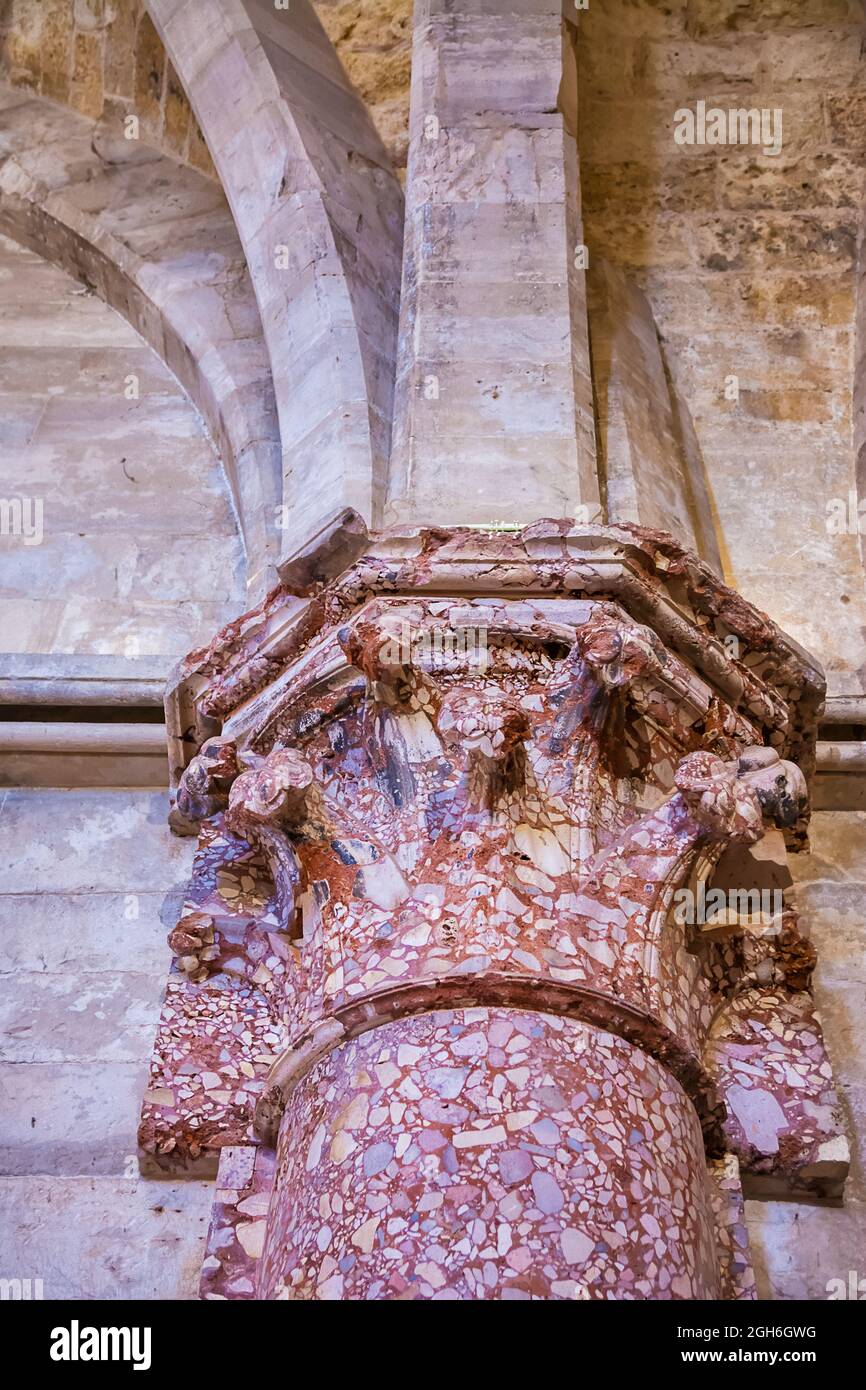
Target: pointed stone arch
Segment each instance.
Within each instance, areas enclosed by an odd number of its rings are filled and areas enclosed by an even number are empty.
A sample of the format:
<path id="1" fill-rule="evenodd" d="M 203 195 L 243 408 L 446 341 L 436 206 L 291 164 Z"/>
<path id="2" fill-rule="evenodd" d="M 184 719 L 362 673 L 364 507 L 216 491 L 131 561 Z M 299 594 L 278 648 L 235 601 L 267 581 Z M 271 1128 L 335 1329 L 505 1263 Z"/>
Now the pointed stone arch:
<path id="1" fill-rule="evenodd" d="M 364 103 L 353 90 L 311 5 L 301 0 L 280 11 L 260 0 L 148 0 L 148 10 L 185 88 L 232 208 L 256 293 L 270 355 L 282 445 L 282 559 L 289 560 L 334 509 L 351 506 L 369 522 L 378 521 L 390 447 L 403 217 L 403 193 Z"/>

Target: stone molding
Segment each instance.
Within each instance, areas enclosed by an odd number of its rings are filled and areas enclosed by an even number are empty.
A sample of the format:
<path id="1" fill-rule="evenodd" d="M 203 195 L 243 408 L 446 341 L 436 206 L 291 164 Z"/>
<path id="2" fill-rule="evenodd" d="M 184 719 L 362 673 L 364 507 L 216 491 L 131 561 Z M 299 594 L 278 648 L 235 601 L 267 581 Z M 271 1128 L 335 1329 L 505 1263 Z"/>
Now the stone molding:
<path id="1" fill-rule="evenodd" d="M 225 627 L 208 648 L 189 654 L 171 676 L 165 700 L 174 783 L 198 747 L 223 724 L 225 733 L 244 738 L 265 733 L 265 714 L 284 686 L 296 688 L 320 631 L 344 621 L 367 599 L 379 595 L 415 600 L 464 594 L 481 603 L 489 595 L 518 595 L 539 600 L 613 598 L 637 621 L 648 626 L 687 666 L 680 669 L 680 697 L 701 677 L 706 686 L 697 698 L 709 702 L 716 691 L 735 711 L 757 721 L 768 742 L 812 776 L 817 721 L 826 689 L 821 667 L 766 616 L 754 609 L 705 565 L 666 534 L 624 524 L 617 527 L 576 525 L 568 520 L 542 520 L 512 535 L 460 528 L 395 528 L 371 539 L 360 557 L 335 578 L 293 590 L 279 586 L 255 609 Z M 266 702 L 254 698 L 269 685 L 274 686 Z"/>

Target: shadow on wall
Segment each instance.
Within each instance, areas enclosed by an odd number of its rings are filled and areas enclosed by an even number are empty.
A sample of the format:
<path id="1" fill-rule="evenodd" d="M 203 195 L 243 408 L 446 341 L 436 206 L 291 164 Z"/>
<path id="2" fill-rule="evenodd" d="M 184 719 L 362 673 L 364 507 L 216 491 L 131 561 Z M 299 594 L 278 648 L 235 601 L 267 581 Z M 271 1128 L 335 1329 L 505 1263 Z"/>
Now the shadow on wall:
<path id="1" fill-rule="evenodd" d="M 670 533 L 701 556 L 721 578 L 723 567 L 704 467 L 689 413 L 670 376 L 649 304 L 632 279 L 601 257 L 592 259 L 587 275 L 589 320 L 599 464 L 607 517 L 611 522 L 629 521 Z"/>

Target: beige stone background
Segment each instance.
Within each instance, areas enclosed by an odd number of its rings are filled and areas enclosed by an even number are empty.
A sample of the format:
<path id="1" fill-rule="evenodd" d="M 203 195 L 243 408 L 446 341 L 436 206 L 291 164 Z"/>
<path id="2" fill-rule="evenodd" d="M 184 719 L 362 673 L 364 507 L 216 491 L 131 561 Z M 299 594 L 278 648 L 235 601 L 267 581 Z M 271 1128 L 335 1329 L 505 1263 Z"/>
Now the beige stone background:
<path id="1" fill-rule="evenodd" d="M 666 372 L 686 414 L 709 493 L 726 577 L 822 660 L 834 694 L 866 694 L 866 599 L 859 537 L 827 532 L 827 504 L 858 489 L 865 414 L 862 268 L 866 150 L 866 18 L 855 0 L 592 0 L 580 17 L 578 134 L 585 234 L 592 258 L 603 257 L 647 296 Z M 161 791 L 11 788 L 0 792 L 0 1029 L 0 1200 L 4 1207 L 4 1275 L 43 1277 L 49 1297 L 193 1297 L 210 1199 L 208 1184 L 153 1185 L 134 1177 L 135 1115 L 169 953 L 163 939 L 188 870 L 189 847 L 166 836 Z M 124 319 L 38 253 L 0 238 L 0 493 L 28 478 L 54 477 L 64 497 L 64 525 L 45 547 L 0 558 L 0 650 L 80 654 L 120 651 L 129 636 L 168 664 L 241 604 L 241 553 L 219 446 L 170 370 Z M 855 1159 L 844 1209 L 752 1202 L 747 1212 L 762 1297 L 822 1299 L 829 1279 L 866 1276 L 866 867 L 866 811 L 818 811 L 810 851 L 793 862 L 801 906 L 821 954 L 816 990 L 849 1123 Z M 145 142 L 212 181 L 216 173 L 185 95 L 140 0 L 0 0 L 0 73 L 15 92 L 36 94 L 96 122 L 138 115 Z M 317 10 L 399 169 L 406 162 L 411 41 L 410 0 L 317 0 Z M 700 99 L 723 106 L 782 108 L 784 144 L 778 159 L 739 148 L 682 148 L 672 141 L 673 112 Z M 125 402 L 115 383 L 127 362 L 135 362 L 148 389 L 139 407 Z M 92 489 L 116 483 L 94 561 Z M 647 391 L 637 360 L 622 367 L 621 393 Z M 634 446 L 652 448 L 648 423 L 637 421 Z"/>
<path id="2" fill-rule="evenodd" d="M 13 496 L 25 477 L 34 494 L 47 497 L 62 477 L 62 495 L 51 504 L 52 521 L 42 545 L 18 547 L 14 565 L 3 565 L 0 581 L 0 652 L 154 655 L 181 653 L 231 616 L 243 599 L 242 556 L 218 458 L 199 417 L 172 374 L 118 313 L 59 269 L 5 237 L 0 239 L 0 495 Z M 134 373 L 139 397 L 127 400 L 123 384 Z M 180 471 L 185 487 L 173 485 Z"/>
<path id="3" fill-rule="evenodd" d="M 106 115 L 138 114 L 146 141 L 215 177 L 213 164 L 182 87 L 141 0 L 2 0 L 0 7 L 0 63 L 15 85 L 27 87 L 96 120 Z M 406 168 L 412 8 L 409 0 L 316 0 L 317 11 L 351 79 L 368 106 L 397 167 Z"/>
<path id="4" fill-rule="evenodd" d="M 141 0 L 10 0 L 0 3 L 0 62 L 14 85 L 32 90 L 93 119 L 135 114 L 140 120 L 143 139 L 215 178 L 208 150 L 181 86 Z"/>
<path id="5" fill-rule="evenodd" d="M 835 691 L 864 689 L 866 611 L 857 536 L 828 536 L 825 503 L 854 487 L 852 384 L 856 359 L 857 259 L 863 224 L 863 180 L 866 139 L 862 7 L 847 0 L 808 0 L 804 3 L 716 3 L 700 0 L 635 5 L 618 2 L 591 7 L 581 29 L 581 174 L 587 243 L 634 275 L 649 297 L 674 379 L 689 405 L 716 509 L 729 580 L 822 659 Z M 739 147 L 677 146 L 673 139 L 673 112 L 702 98 L 710 106 L 782 109 L 783 147 L 777 158 Z M 725 377 L 738 376 L 739 400 L 725 399 Z M 820 603 L 815 603 L 815 574 L 820 577 Z"/>
<path id="6" fill-rule="evenodd" d="M 412 18 L 411 0 L 315 0 L 315 8 L 353 83 L 368 105 L 376 125 L 397 167 L 405 170 L 408 142 L 409 89 L 411 70 Z"/>

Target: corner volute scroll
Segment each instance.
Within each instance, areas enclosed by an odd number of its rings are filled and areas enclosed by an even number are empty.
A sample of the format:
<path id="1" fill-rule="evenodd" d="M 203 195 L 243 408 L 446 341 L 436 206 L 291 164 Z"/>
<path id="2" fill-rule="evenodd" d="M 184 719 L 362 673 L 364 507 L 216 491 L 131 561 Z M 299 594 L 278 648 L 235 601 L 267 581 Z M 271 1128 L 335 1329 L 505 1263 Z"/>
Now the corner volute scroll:
<path id="1" fill-rule="evenodd" d="M 575 752 L 591 759 L 599 752 L 604 732 L 617 703 L 637 680 L 657 675 L 664 666 L 664 648 L 652 630 L 637 624 L 626 624 L 622 614 L 608 605 L 598 605 L 589 621 L 579 628 L 568 656 L 550 682 L 546 694 L 546 707 L 552 717 L 547 738 L 548 751 L 555 756 Z"/>
<path id="2" fill-rule="evenodd" d="M 183 835 L 197 834 L 201 824 L 223 814 L 225 828 L 262 852 L 274 882 L 280 929 L 294 935 L 301 887 L 301 871 L 298 857 L 289 837 L 290 833 L 316 838 L 326 833 L 326 818 L 320 789 L 315 785 L 313 770 L 301 754 L 292 749 L 277 748 L 266 756 L 246 750 L 239 751 L 234 740 L 217 736 L 207 741 L 182 774 L 169 821 L 174 832 Z"/>
<path id="3" fill-rule="evenodd" d="M 169 826 L 179 836 L 197 835 L 200 824 L 227 808 L 231 786 L 242 769 L 236 744 L 232 739 L 217 736 L 207 740 L 185 769 L 179 781 L 175 803 L 169 814 Z"/>

